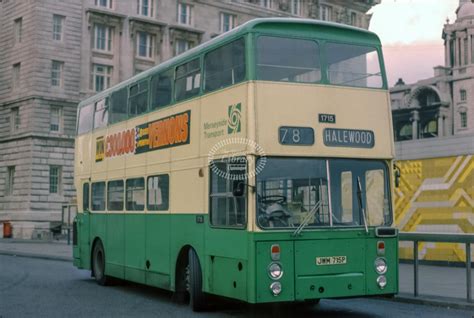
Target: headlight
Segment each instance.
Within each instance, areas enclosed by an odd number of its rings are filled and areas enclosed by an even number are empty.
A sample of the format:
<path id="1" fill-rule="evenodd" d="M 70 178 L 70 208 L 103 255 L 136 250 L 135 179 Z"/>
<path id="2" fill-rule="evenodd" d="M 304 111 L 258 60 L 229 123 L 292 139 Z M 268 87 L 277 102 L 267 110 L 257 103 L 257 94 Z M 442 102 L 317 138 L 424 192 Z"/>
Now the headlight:
<path id="1" fill-rule="evenodd" d="M 382 275 L 383 276 L 379 276 L 376 281 L 377 281 L 378 286 L 382 289 L 386 286 L 387 282 L 386 277 Z"/>
<path id="2" fill-rule="evenodd" d="M 283 271 L 281 267 L 278 263 L 271 263 L 268 268 L 268 273 L 271 279 L 277 280 L 281 278 L 283 274 Z"/>
<path id="3" fill-rule="evenodd" d="M 375 269 L 378 274 L 382 274 L 386 273 L 387 270 L 387 266 L 386 261 L 382 258 L 377 258 L 374 263 Z"/>
<path id="4" fill-rule="evenodd" d="M 282 287 L 280 282 L 273 282 L 270 286 L 270 290 L 274 296 L 278 296 L 281 292 L 282 291 Z"/>

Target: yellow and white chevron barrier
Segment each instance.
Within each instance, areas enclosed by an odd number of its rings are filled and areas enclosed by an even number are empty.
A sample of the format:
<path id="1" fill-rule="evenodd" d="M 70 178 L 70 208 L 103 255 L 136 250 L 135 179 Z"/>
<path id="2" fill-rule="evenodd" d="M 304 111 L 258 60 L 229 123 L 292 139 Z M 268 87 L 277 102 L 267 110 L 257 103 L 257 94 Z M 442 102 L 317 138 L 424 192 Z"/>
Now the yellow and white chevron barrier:
<path id="1" fill-rule="evenodd" d="M 395 224 L 401 231 L 410 232 L 474 233 L 474 155 L 463 155 L 461 156 L 412 160 L 401 160 L 396 163 L 401 173 L 400 185 L 395 190 Z M 419 258 L 426 260 L 465 262 L 466 257 L 464 245 L 451 243 L 420 243 L 419 250 Z M 411 242 L 400 242 L 400 259 L 413 259 L 413 254 Z"/>

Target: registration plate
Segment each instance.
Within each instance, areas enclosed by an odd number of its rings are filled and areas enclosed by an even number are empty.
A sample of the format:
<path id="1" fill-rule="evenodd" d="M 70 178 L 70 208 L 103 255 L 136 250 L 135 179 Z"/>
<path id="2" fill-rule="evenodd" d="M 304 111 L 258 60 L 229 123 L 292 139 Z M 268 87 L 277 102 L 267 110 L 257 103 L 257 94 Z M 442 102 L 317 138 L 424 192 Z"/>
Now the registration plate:
<path id="1" fill-rule="evenodd" d="M 346 264 L 347 262 L 347 257 L 345 256 L 330 256 L 328 257 L 317 257 L 316 260 L 316 265 L 337 265 Z"/>

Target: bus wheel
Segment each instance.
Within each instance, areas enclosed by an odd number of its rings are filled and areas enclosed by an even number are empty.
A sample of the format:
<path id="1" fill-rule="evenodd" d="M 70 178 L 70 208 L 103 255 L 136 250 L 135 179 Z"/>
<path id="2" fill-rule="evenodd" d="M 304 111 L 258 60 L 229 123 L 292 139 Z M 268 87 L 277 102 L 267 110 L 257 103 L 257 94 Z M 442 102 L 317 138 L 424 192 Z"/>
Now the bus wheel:
<path id="1" fill-rule="evenodd" d="M 96 282 L 100 285 L 105 286 L 108 282 L 108 278 L 105 274 L 105 254 L 102 242 L 99 239 L 94 245 L 92 256 L 92 273 L 95 278 Z"/>
<path id="2" fill-rule="evenodd" d="M 205 306 L 205 298 L 204 294 L 202 290 L 202 273 L 201 268 L 198 257 L 195 251 L 191 248 L 188 253 L 188 267 L 186 272 L 187 288 L 189 293 L 190 303 L 191 308 L 195 311 L 202 311 Z"/>

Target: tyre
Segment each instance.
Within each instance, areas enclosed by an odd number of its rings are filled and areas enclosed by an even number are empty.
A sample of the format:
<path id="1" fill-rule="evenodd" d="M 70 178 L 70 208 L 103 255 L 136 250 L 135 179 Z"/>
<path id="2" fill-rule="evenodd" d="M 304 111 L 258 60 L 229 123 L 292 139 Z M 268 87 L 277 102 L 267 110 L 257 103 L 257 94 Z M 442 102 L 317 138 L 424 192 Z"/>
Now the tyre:
<path id="1" fill-rule="evenodd" d="M 92 256 L 92 273 L 95 278 L 96 282 L 100 285 L 105 286 L 108 284 L 108 278 L 105 274 L 105 253 L 102 242 L 99 239 L 95 244 L 93 249 Z"/>
<path id="2" fill-rule="evenodd" d="M 190 300 L 190 305 L 193 311 L 200 311 L 204 310 L 205 306 L 205 296 L 202 290 L 202 273 L 201 268 L 198 257 L 196 253 L 193 249 L 190 249 L 188 253 L 188 270 L 187 270 L 189 298 Z"/>

